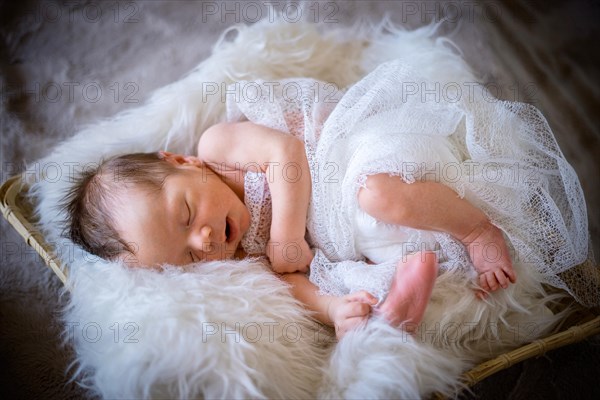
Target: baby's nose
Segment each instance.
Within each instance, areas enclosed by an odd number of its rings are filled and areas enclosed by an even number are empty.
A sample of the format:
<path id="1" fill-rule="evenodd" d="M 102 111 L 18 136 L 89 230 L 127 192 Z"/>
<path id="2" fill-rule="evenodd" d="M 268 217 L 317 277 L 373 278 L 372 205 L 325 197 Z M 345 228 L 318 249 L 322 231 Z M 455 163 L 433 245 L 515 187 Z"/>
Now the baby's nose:
<path id="1" fill-rule="evenodd" d="M 214 246 L 212 242 L 213 237 L 213 230 L 209 225 L 205 225 L 200 229 L 193 234 L 191 238 L 191 246 L 199 251 L 206 253 L 212 251 Z"/>
<path id="2" fill-rule="evenodd" d="M 210 243 L 212 236 L 212 229 L 210 226 L 206 225 L 200 229 L 200 236 L 204 244 L 205 243 Z"/>

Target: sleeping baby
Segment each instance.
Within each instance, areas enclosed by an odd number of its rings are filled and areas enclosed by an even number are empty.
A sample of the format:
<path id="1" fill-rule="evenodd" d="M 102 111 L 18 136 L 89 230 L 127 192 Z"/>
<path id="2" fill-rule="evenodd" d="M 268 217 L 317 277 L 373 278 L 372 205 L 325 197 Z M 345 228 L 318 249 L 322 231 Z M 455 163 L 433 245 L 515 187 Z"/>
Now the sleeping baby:
<path id="1" fill-rule="evenodd" d="M 292 99 L 282 91 L 246 98 L 234 95 L 227 99 L 228 121 L 214 125 L 201 134 L 196 157 L 165 152 L 128 154 L 108 159 L 95 170 L 84 173 L 65 200 L 69 221 L 69 237 L 90 253 L 133 266 L 153 267 L 266 255 L 273 271 L 290 284 L 292 294 L 321 322 L 335 327 L 338 338 L 363 323 L 374 313 L 382 315 L 391 324 L 412 333 L 418 327 L 427 306 L 439 269 L 461 268 L 473 271 L 475 292 L 479 298 L 517 281 L 513 265 L 525 251 L 529 257 L 526 267 L 537 268 L 547 277 L 565 269 L 561 261 L 575 266 L 566 242 L 552 232 L 559 232 L 578 209 L 566 209 L 568 178 L 577 179 L 559 151 L 544 149 L 552 135 L 541 123 L 539 114 L 514 103 L 487 103 L 481 99 L 447 102 L 410 97 L 404 90 L 408 78 L 417 83 L 419 75 L 397 60 L 381 66 L 346 91 L 322 98 L 318 90 L 327 86 L 307 78 L 253 85 L 266 89 L 293 83 L 297 94 Z M 514 173 L 523 168 L 536 179 L 490 180 L 491 165 L 494 172 Z M 546 257 L 550 248 L 564 259 Z"/>

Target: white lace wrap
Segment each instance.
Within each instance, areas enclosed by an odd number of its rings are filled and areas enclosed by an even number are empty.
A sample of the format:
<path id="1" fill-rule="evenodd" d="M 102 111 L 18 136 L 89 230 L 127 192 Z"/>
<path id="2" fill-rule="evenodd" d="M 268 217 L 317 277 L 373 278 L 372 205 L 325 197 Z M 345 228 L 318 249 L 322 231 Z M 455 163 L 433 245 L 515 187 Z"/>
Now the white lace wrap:
<path id="1" fill-rule="evenodd" d="M 247 171 L 244 178 L 244 203 L 249 210 L 250 218 L 250 224 L 248 229 L 242 238 L 240 243 L 247 254 L 254 255 L 264 255 L 266 252 L 266 247 L 269 240 L 272 215 L 272 201 L 267 179 L 265 174 L 251 171 Z"/>
<path id="2" fill-rule="evenodd" d="M 304 140 L 313 183 L 307 225 L 310 242 L 317 250 L 311 269 L 311 279 L 325 292 L 340 294 L 362 289 L 384 294 L 387 289 L 393 259 L 376 267 L 359 262 L 365 258 L 356 244 L 357 192 L 368 175 L 382 173 L 401 176 L 408 183 L 423 179 L 443 182 L 484 212 L 505 234 L 515 262 L 540 271 L 548 284 L 566 289 L 584 304 L 600 303 L 599 288 L 590 288 L 584 275 L 567 282 L 560 274 L 589 259 L 587 215 L 584 198 L 577 176 L 562 154 L 545 119 L 536 108 L 528 104 L 499 101 L 481 87 L 466 94 L 457 89 L 459 84 L 438 79 L 434 85 L 400 60 L 382 65 L 345 92 L 340 91 L 328 84 L 308 79 L 286 80 L 278 82 L 238 82 L 237 90 L 245 89 L 241 95 L 232 87 L 227 101 L 228 119 L 233 122 L 242 118 L 296 135 Z M 471 269 L 471 264 L 463 246 L 446 234 L 437 233 L 428 236 L 436 241 L 442 269 Z M 404 248 L 419 249 L 423 243 L 404 244 Z M 446 88 L 436 93 L 431 87 Z"/>

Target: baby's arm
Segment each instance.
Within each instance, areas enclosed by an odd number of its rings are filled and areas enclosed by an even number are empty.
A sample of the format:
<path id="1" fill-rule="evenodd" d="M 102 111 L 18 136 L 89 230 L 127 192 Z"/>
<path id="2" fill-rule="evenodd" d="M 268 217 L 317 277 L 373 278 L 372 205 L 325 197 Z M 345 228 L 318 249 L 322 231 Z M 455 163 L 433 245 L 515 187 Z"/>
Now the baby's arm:
<path id="1" fill-rule="evenodd" d="M 306 271 L 312 259 L 313 255 L 305 239 L 306 219 L 311 189 L 310 173 L 303 142 L 293 136 L 249 122 L 223 123 L 211 127 L 203 134 L 198 145 L 198 155 L 201 160 L 208 163 L 213 169 L 224 168 L 264 172 L 267 176 L 272 198 L 272 221 L 268 254 L 274 270 L 279 273 L 301 271 Z"/>
<path id="2" fill-rule="evenodd" d="M 338 338 L 340 338 L 347 332 L 353 329 L 367 320 L 371 312 L 371 308 L 379 301 L 365 290 L 341 297 L 322 295 L 318 295 L 318 288 L 309 281 L 305 274 L 299 273 L 281 275 L 281 278 L 291 285 L 291 290 L 294 297 L 305 305 L 305 307 L 314 312 L 314 317 L 321 322 L 334 327 Z"/>
<path id="3" fill-rule="evenodd" d="M 501 231 L 491 223 L 482 211 L 460 197 L 450 188 L 440 183 L 426 182 L 405 183 L 400 177 L 380 174 L 367 177 L 366 187 L 359 190 L 359 204 L 368 214 L 381 221 L 420 229 L 447 232 L 464 243 L 479 275 L 479 284 L 484 290 L 493 291 L 501 287 L 506 288 L 509 282 L 516 283 L 516 278 L 507 246 Z"/>

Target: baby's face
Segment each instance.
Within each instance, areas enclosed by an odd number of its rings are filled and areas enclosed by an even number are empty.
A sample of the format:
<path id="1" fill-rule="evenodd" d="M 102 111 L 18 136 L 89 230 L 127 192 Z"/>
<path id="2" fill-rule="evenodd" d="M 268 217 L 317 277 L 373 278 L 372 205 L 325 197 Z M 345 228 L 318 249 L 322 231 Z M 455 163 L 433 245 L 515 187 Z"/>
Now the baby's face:
<path id="1" fill-rule="evenodd" d="M 184 265 L 192 262 L 228 259 L 233 257 L 242 237 L 248 228 L 250 219 L 249 212 L 243 202 L 221 178 L 193 157 L 176 159 L 178 171 L 167 178 L 161 191 L 155 194 L 151 194 L 141 188 L 127 189 L 119 199 L 115 214 L 118 231 L 126 242 L 130 243 L 136 254 L 124 256 L 124 261 L 130 265 L 156 266 L 161 264 Z"/>

